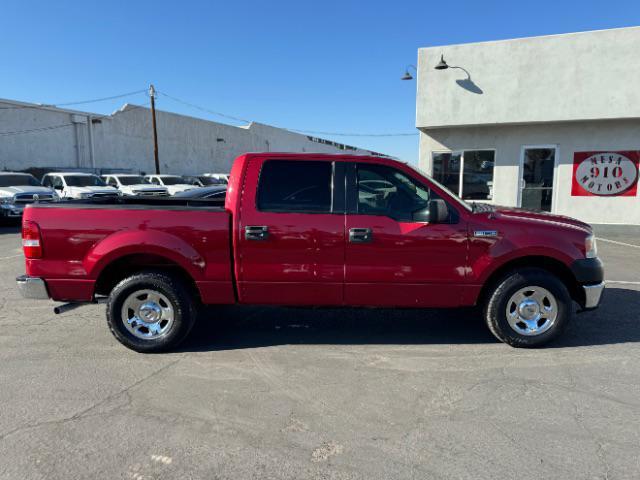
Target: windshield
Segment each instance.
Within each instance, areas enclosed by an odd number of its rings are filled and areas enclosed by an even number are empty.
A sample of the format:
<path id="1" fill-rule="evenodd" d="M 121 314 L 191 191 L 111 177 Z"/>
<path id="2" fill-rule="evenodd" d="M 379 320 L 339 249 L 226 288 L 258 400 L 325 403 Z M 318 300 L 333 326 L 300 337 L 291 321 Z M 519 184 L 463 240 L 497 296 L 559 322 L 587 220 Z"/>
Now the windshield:
<path id="1" fill-rule="evenodd" d="M 440 183 L 430 176 L 426 174 L 413 165 L 406 163 L 407 166 L 420 175 L 427 178 L 431 182 L 447 193 L 450 197 L 453 200 L 468 211 L 474 211 L 471 205 L 461 199 L 457 195 L 452 192 L 446 187 Z"/>
<path id="2" fill-rule="evenodd" d="M 0 175 L 0 187 L 21 186 L 40 186 L 39 182 L 31 175 L 25 174 L 14 174 L 10 175 Z"/>
<path id="3" fill-rule="evenodd" d="M 98 177 L 91 175 L 86 176 L 74 175 L 69 176 L 64 176 L 67 185 L 71 187 L 103 187 L 107 185 Z"/>
<path id="4" fill-rule="evenodd" d="M 148 180 L 141 176 L 128 176 L 126 177 L 117 177 L 121 184 L 125 186 L 128 186 L 142 184 L 151 184 Z"/>
<path id="5" fill-rule="evenodd" d="M 172 185 L 187 184 L 186 179 L 185 181 L 182 177 L 176 176 L 172 177 L 162 177 L 160 178 L 161 182 L 165 185 Z"/>

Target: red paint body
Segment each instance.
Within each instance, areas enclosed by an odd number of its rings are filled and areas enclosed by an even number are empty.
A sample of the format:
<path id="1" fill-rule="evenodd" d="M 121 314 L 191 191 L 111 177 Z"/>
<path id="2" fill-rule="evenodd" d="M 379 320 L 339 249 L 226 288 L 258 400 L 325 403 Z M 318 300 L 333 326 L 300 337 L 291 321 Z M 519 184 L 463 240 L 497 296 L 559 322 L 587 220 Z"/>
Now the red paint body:
<path id="1" fill-rule="evenodd" d="M 27 275 L 44 278 L 53 300 L 87 301 L 93 298 L 98 280 L 107 267 L 122 258 L 153 256 L 179 268 L 195 282 L 203 302 L 209 304 L 352 305 L 410 307 L 455 307 L 475 304 L 482 287 L 492 274 L 509 262 L 527 257 L 545 257 L 568 266 L 576 259 L 585 258 L 584 238 L 592 232 L 587 224 L 566 217 L 498 208 L 495 212 L 473 213 L 455 200 L 438 185 L 403 163 L 384 158 L 309 154 L 245 154 L 236 160 L 232 170 L 224 208 L 144 206 L 127 208 L 117 205 L 90 205 L 28 206 L 23 220 L 35 222 L 41 229 L 43 258 L 26 260 Z M 458 223 L 440 224 L 397 221 L 385 216 L 354 214 L 318 214 L 261 212 L 256 207 L 256 191 L 262 164 L 269 159 L 314 160 L 381 164 L 395 168 L 433 190 L 457 213 Z M 265 241 L 252 241 L 244 239 L 244 226 L 268 225 L 270 237 Z M 357 244 L 348 242 L 348 230 L 354 228 L 371 228 L 373 242 Z M 482 230 L 498 231 L 497 237 L 479 238 L 473 233 Z"/>

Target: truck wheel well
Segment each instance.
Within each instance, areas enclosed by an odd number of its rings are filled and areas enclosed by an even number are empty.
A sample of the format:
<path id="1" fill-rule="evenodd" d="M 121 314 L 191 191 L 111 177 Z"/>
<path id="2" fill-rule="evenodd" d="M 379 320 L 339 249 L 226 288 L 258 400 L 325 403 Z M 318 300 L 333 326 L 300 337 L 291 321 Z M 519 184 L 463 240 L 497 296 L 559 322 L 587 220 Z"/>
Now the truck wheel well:
<path id="1" fill-rule="evenodd" d="M 523 268 L 537 268 L 545 270 L 559 278 L 566 286 L 570 294 L 572 299 L 580 304 L 584 303 L 584 294 L 571 270 L 566 265 L 560 261 L 550 257 L 540 256 L 529 256 L 518 258 L 510 261 L 501 266 L 489 276 L 489 278 L 485 281 L 475 305 L 484 305 L 488 295 L 492 292 L 495 287 L 497 282 L 509 272 L 515 270 Z"/>
<path id="2" fill-rule="evenodd" d="M 97 279 L 94 294 L 108 296 L 113 289 L 120 281 L 141 271 L 160 271 L 171 274 L 183 280 L 185 285 L 195 296 L 194 298 L 199 299 L 199 291 L 194 280 L 186 270 L 176 263 L 164 257 L 153 254 L 133 254 L 119 258 L 108 265 L 101 271 Z"/>

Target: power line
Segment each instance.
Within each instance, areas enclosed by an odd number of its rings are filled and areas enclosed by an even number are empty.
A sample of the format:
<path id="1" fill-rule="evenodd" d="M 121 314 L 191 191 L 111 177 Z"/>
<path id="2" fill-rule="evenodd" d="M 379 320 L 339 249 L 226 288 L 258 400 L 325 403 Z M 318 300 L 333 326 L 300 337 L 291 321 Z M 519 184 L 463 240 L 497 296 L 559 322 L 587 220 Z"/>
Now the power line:
<path id="1" fill-rule="evenodd" d="M 285 128 L 287 130 L 298 133 L 307 134 L 329 135 L 334 136 L 357 137 L 394 137 L 417 136 L 419 132 L 403 133 L 352 133 L 336 132 L 320 131 Z M 251 121 L 212 110 L 180 99 L 162 92 L 158 91 L 161 95 L 177 102 L 204 112 L 230 119 L 238 122 L 251 123 Z"/>
<path id="2" fill-rule="evenodd" d="M 322 131 L 285 128 L 284 129 L 297 133 L 303 134 L 336 136 L 349 137 L 401 137 L 418 136 L 417 132 L 382 133 L 342 132 Z M 122 98 L 139 94 L 146 93 L 146 89 L 134 91 L 111 96 L 71 102 L 60 103 L 53 105 L 31 105 L 0 107 L 0 110 L 21 109 L 34 109 L 50 107 L 59 107 L 94 103 Z M 246 123 L 250 123 L 253 121 L 206 108 L 201 106 L 181 99 L 161 91 L 156 92 L 176 102 L 201 111 L 237 122 Z M 108 115 L 96 116 L 96 118 L 103 118 Z M 12 132 L 7 132 L 4 134 L 12 134 Z M 39 129 L 35 129 L 32 131 L 39 131 Z"/>
<path id="3" fill-rule="evenodd" d="M 0 132 L 0 136 L 6 136 L 26 134 L 31 133 L 52 130 L 66 127 L 74 125 L 72 123 L 65 123 L 63 124 L 55 125 L 24 130 L 4 132 Z M 140 108 L 144 108 L 149 105 L 149 101 L 145 104 L 141 105 L 130 105 L 130 108 L 124 111 L 120 112 L 121 115 Z M 100 119 L 110 117 L 110 115 L 87 115 L 94 119 Z"/>
<path id="4" fill-rule="evenodd" d="M 25 134 L 36 132 L 51 130 L 67 127 L 73 125 L 73 123 L 67 123 L 63 124 L 49 126 L 31 129 L 18 131 L 0 132 L 0 136 L 5 136 Z"/>
<path id="5" fill-rule="evenodd" d="M 200 106 L 180 99 L 172 96 L 160 91 L 156 92 L 166 97 L 177 102 L 204 112 L 219 116 L 225 118 L 239 122 L 246 123 L 251 123 L 251 121 L 212 110 Z"/>
<path id="6" fill-rule="evenodd" d="M 359 137 L 392 137 L 415 136 L 420 134 L 418 132 L 404 133 L 346 133 L 338 132 L 318 131 L 304 130 L 290 129 L 286 129 L 293 132 L 307 134 L 329 135 L 334 136 Z"/>
<path id="7" fill-rule="evenodd" d="M 65 106 L 85 104 L 89 103 L 93 103 L 110 100 L 121 98 L 138 94 L 147 92 L 145 88 L 141 90 L 139 90 L 122 94 L 112 96 L 93 99 L 74 102 L 60 103 L 55 106 Z"/>
<path id="8" fill-rule="evenodd" d="M 79 101 L 51 104 L 28 105 L 12 106 L 4 106 L 0 107 L 0 110 L 25 109 L 34 109 L 51 107 L 55 108 L 58 107 L 78 105 L 93 103 L 110 100 L 122 98 L 139 94 L 147 92 L 144 89 L 135 91 L 111 96 Z"/>

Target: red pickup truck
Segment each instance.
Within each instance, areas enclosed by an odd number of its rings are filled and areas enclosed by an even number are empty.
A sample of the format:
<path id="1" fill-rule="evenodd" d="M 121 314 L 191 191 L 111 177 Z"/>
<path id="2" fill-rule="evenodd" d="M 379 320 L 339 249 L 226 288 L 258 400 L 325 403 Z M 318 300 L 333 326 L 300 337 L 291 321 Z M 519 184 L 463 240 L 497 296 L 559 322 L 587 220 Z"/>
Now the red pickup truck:
<path id="1" fill-rule="evenodd" d="M 24 212 L 22 233 L 27 275 L 17 278 L 18 287 L 26 298 L 46 298 L 73 303 L 92 302 L 107 297 L 107 322 L 115 337 L 128 348 L 143 352 L 169 350 L 185 338 L 194 323 L 200 304 L 263 304 L 321 306 L 409 307 L 414 308 L 480 306 L 489 329 L 498 339 L 516 347 L 538 346 L 557 336 L 568 324 L 576 302 L 584 311 L 598 306 L 604 288 L 602 263 L 597 256 L 595 240 L 590 226 L 574 219 L 537 212 L 465 203 L 437 182 L 404 163 L 385 158 L 360 156 L 280 153 L 259 153 L 242 155 L 234 163 L 225 200 L 130 198 L 29 205 Z"/>

